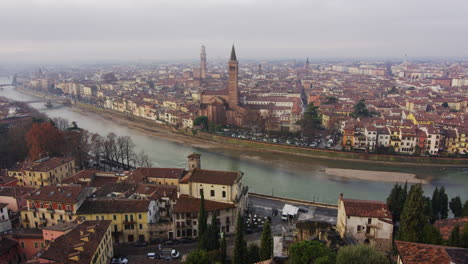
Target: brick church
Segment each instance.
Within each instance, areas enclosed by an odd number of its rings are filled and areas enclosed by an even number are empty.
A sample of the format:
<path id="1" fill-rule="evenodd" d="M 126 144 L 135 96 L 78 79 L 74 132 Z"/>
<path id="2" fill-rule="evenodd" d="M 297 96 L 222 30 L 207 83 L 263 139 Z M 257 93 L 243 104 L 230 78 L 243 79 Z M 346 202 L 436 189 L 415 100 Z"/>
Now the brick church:
<path id="1" fill-rule="evenodd" d="M 216 124 L 225 125 L 231 125 L 239 127 L 246 125 L 247 121 L 248 111 L 239 101 L 240 94 L 238 86 L 238 62 L 237 60 L 234 45 L 232 48 L 230 59 L 228 63 L 228 84 L 226 89 L 220 90 L 206 90 L 201 93 L 200 104 L 200 116 L 207 116 L 209 121 Z"/>

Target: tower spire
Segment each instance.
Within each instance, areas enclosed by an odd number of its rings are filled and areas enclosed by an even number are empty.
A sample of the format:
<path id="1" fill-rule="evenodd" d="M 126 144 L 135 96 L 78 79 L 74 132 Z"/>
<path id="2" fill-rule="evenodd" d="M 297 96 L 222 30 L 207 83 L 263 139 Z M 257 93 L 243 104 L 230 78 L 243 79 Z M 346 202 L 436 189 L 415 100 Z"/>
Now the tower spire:
<path id="1" fill-rule="evenodd" d="M 232 61 L 237 61 L 235 50 L 234 44 L 233 43 L 230 59 Z"/>

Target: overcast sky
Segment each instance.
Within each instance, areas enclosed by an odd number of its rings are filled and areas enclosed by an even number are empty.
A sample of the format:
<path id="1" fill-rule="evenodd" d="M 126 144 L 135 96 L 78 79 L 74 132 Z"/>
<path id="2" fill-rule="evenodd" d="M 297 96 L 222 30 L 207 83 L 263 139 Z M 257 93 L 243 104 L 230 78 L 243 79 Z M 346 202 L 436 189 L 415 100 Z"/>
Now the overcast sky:
<path id="1" fill-rule="evenodd" d="M 256 58 L 273 59 L 282 58 L 363 57 L 402 57 L 406 53 L 409 57 L 426 56 L 445 56 L 468 57 L 468 0 L 239 0 L 0 0 L 0 62 L 83 61 L 93 62 L 103 60 L 139 60 L 198 59 L 201 44 L 207 47 L 208 59 L 228 58 L 232 42 L 236 45 L 238 59 Z"/>

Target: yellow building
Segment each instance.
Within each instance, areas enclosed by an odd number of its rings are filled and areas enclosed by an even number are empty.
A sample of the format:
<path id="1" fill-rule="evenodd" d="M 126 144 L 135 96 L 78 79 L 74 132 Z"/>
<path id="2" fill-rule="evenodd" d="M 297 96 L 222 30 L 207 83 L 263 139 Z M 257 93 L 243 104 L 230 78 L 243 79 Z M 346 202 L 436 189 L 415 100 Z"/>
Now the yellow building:
<path id="1" fill-rule="evenodd" d="M 111 232 L 115 243 L 129 243 L 137 241 L 149 241 L 149 225 L 157 222 L 158 208 L 155 201 L 146 200 L 124 199 L 90 199 L 85 201 L 78 211 L 76 217 L 83 217 L 87 220 L 111 220 Z"/>
<path id="2" fill-rule="evenodd" d="M 105 264 L 109 263 L 109 259 L 114 255 L 112 238 L 111 233 L 111 221 L 85 221 L 69 232 L 56 238 L 44 252 L 40 255 L 39 259 L 40 263 L 69 263 L 92 264 Z"/>
<path id="3" fill-rule="evenodd" d="M 27 186 L 39 188 L 45 186 L 55 185 L 60 183 L 62 179 L 70 176 L 75 173 L 75 162 L 73 158 L 57 157 L 46 158 L 32 162 L 25 162 L 16 164 L 13 168 L 8 171 L 8 176 L 18 178 L 18 185 L 23 186 Z"/>
<path id="4" fill-rule="evenodd" d="M 68 222 L 72 220 L 78 209 L 87 197 L 93 192 L 93 188 L 84 188 L 80 186 L 46 186 L 32 193 L 25 198 L 27 201 L 27 207 L 21 211 L 21 224 L 23 228 L 37 228 L 55 225 L 59 223 Z"/>

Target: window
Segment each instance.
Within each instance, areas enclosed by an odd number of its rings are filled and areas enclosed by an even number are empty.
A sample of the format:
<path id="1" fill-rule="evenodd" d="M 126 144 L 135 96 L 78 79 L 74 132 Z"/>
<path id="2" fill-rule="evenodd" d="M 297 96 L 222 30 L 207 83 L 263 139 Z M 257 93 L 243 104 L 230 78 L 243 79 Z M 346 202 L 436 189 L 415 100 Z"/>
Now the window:
<path id="1" fill-rule="evenodd" d="M 21 248 L 25 248 L 25 245 L 23 241 L 21 241 L 20 244 L 21 244 Z"/>
<path id="2" fill-rule="evenodd" d="M 60 204 L 58 204 L 58 210 L 62 210 L 62 205 Z"/>
<path id="3" fill-rule="evenodd" d="M 139 224 L 139 229 L 143 229 L 143 225 L 141 224 Z"/>
<path id="4" fill-rule="evenodd" d="M 222 191 L 222 197 L 225 198 L 226 198 L 226 191 Z"/>
<path id="5" fill-rule="evenodd" d="M 215 191 L 213 190 L 212 189 L 210 193 L 212 198 L 213 197 L 215 196 Z"/>
<path id="6" fill-rule="evenodd" d="M 138 214 L 138 219 L 142 219 L 142 215 L 140 214 Z"/>
<path id="7" fill-rule="evenodd" d="M 359 225 L 357 227 L 357 232 L 362 232 L 363 228 L 364 230 L 363 226 Z"/>
<path id="8" fill-rule="evenodd" d="M 113 220 L 116 220 L 116 215 L 113 215 Z"/>
<path id="9" fill-rule="evenodd" d="M 372 223 L 372 219 L 370 218 L 368 218 L 368 224 L 371 224 Z"/>
<path id="10" fill-rule="evenodd" d="M 39 243 L 38 242 L 34 242 L 34 248 L 37 248 L 35 249 L 39 248 Z"/>
<path id="11" fill-rule="evenodd" d="M 99 216 L 96 216 L 96 220 L 99 220 Z"/>

